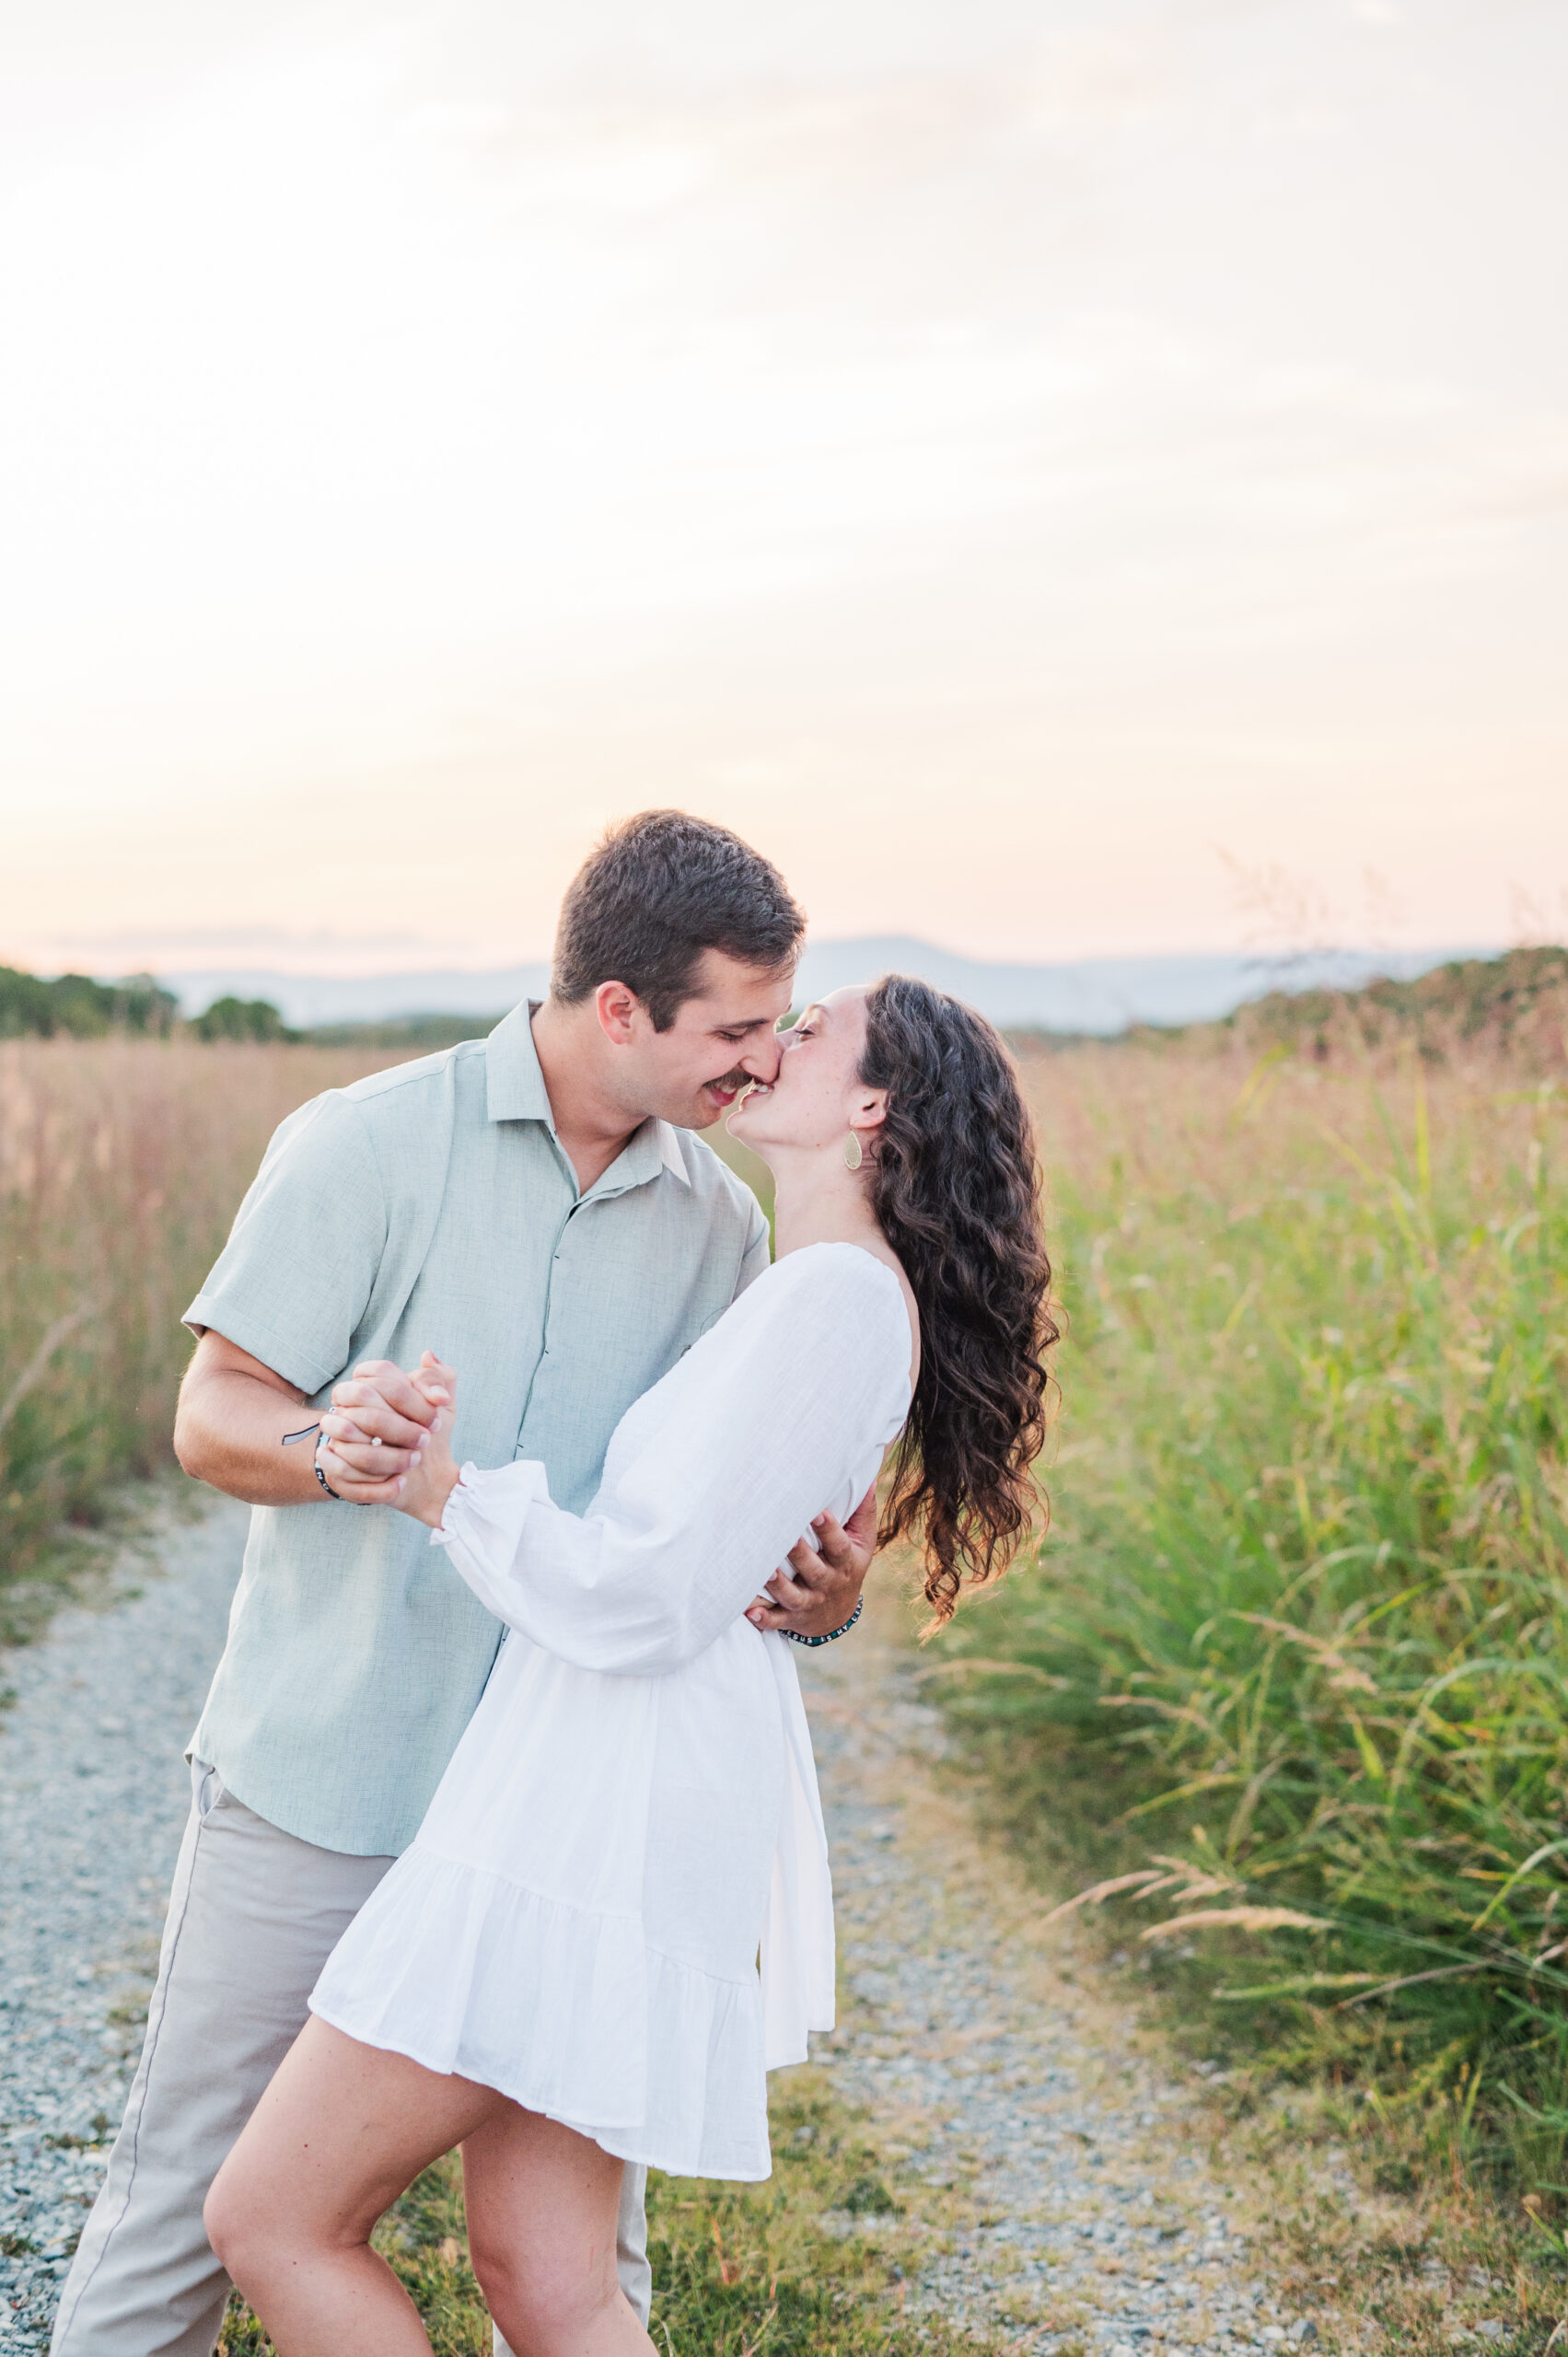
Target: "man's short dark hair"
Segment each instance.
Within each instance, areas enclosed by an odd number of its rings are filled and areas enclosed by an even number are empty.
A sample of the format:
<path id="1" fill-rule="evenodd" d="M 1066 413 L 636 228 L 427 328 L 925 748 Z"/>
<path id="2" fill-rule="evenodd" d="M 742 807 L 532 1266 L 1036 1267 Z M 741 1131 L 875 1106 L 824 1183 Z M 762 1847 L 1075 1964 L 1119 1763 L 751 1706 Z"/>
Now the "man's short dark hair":
<path id="1" fill-rule="evenodd" d="M 669 1029 L 682 1003 L 697 992 L 697 971 L 704 952 L 712 948 L 759 970 L 772 970 L 793 962 L 799 951 L 807 922 L 776 868 L 732 832 L 679 810 L 645 811 L 610 830 L 574 879 L 563 900 L 554 949 L 552 993 L 565 1004 L 581 1004 L 605 981 L 619 981 L 643 1003 L 658 1031 Z"/>

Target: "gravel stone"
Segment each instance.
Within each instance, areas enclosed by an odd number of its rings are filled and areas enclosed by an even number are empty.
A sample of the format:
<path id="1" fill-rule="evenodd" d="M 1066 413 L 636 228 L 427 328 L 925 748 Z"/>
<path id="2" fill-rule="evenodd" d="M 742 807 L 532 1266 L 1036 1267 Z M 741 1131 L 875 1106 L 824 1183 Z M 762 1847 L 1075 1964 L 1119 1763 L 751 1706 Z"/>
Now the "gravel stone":
<path id="1" fill-rule="evenodd" d="M 977 2332 L 1005 2328 L 1015 2349 L 1048 2352 L 1077 2340 L 1095 2357 L 1237 2357 L 1278 2340 L 1254 2318 L 1234 2196 L 1205 2160 L 1197 2075 L 1179 2079 L 1068 1921 L 1044 1927 L 1047 1906 L 1004 1852 L 982 1842 L 944 1770 L 945 1734 L 882 1598 L 846 1643 L 800 1654 L 830 1824 L 845 2003 L 839 2029 L 816 2042 L 815 2059 L 875 2121 L 899 2183 L 937 2190 L 953 2224 L 934 2230 L 911 2214 L 830 2215 L 827 2231 L 879 2240 L 911 2316 L 937 2311 Z M 124 2105 L 190 1788 L 181 1753 L 220 1649 L 246 1531 L 245 1509 L 220 1501 L 197 1525 L 166 1524 L 123 1562 L 103 1608 L 63 1612 L 42 1642 L 7 1655 L 3 1671 L 17 1700 L 0 1718 L 0 2353 L 44 2352 L 53 2306 Z"/>
<path id="2" fill-rule="evenodd" d="M 189 1775 L 181 1754 L 221 1649 L 249 1517 L 226 1501 L 194 1526 L 168 1519 L 122 1558 L 99 1608 L 63 1611 L 41 1643 L 6 1653 L 0 1679 L 17 1697 L 0 1717 L 0 2350 L 8 2357 L 45 2350 L 58 2291 L 99 2185 L 134 2069 L 169 1883 L 189 1805 Z"/>
<path id="3" fill-rule="evenodd" d="M 1046 2352 L 1075 2341 L 1100 2357 L 1265 2349 L 1284 2334 L 1254 2324 L 1243 2203 L 1210 2164 L 1200 2073 L 1181 2073 L 1156 2039 L 1143 2036 L 1122 1993 L 1070 1918 L 1045 1924 L 1051 1903 L 1029 1887 L 1008 1853 L 979 1837 L 958 1779 L 943 1777 L 948 1745 L 940 1714 L 921 1696 L 921 1672 L 932 1663 L 899 1641 L 899 1605 L 878 1596 L 851 1640 L 802 1654 L 801 1667 L 830 1830 L 844 2003 L 837 2030 L 813 2044 L 844 2096 L 871 2114 L 888 2154 L 912 2186 L 951 2189 L 952 2229 L 908 2219 L 846 2219 L 843 2230 L 875 2236 L 903 2272 L 907 2312 L 941 2312 L 965 2329 L 1005 2332 L 1015 2349 Z"/>

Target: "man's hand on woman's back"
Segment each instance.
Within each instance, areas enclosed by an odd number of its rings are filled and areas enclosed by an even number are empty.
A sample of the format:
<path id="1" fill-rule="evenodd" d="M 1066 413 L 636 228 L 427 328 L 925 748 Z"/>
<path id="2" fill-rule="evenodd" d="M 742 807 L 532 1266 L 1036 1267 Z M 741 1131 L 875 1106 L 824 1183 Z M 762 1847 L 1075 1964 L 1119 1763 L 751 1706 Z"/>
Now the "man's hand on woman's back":
<path id="1" fill-rule="evenodd" d="M 876 1549 L 877 1519 L 876 1491 L 870 1490 L 843 1527 L 829 1513 L 813 1518 L 819 1553 L 803 1538 L 789 1553 L 787 1572 L 781 1567 L 746 1614 L 758 1629 L 778 1629 L 807 1637 L 827 1636 L 842 1628 L 854 1611 Z"/>

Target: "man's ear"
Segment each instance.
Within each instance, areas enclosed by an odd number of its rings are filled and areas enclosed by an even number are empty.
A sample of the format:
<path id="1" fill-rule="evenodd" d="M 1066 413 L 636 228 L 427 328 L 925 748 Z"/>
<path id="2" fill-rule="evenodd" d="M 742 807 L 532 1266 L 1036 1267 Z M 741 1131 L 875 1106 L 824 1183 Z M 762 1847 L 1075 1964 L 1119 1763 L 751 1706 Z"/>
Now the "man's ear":
<path id="1" fill-rule="evenodd" d="M 629 1045 L 633 1038 L 636 1016 L 644 1012 L 640 999 L 619 981 L 609 981 L 598 985 L 595 993 L 595 1009 L 600 1028 L 612 1045 L 622 1047 Z"/>

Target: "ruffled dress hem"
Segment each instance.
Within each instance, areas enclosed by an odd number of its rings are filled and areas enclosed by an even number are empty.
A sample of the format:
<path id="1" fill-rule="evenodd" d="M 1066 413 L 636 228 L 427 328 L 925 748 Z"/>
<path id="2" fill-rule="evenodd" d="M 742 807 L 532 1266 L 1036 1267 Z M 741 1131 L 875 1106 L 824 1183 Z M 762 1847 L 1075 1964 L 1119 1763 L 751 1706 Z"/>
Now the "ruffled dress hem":
<path id="1" fill-rule="evenodd" d="M 637 1917 L 599 1911 L 529 1890 L 492 1870 L 415 1843 L 391 1868 L 329 1958 L 309 2000 L 311 2013 L 365 2045 L 400 2053 L 437 2074 L 468 2077 L 588 2137 L 617 2157 L 684 2176 L 761 2182 L 771 2175 L 761 1983 L 723 1980 L 648 1946 Z"/>

